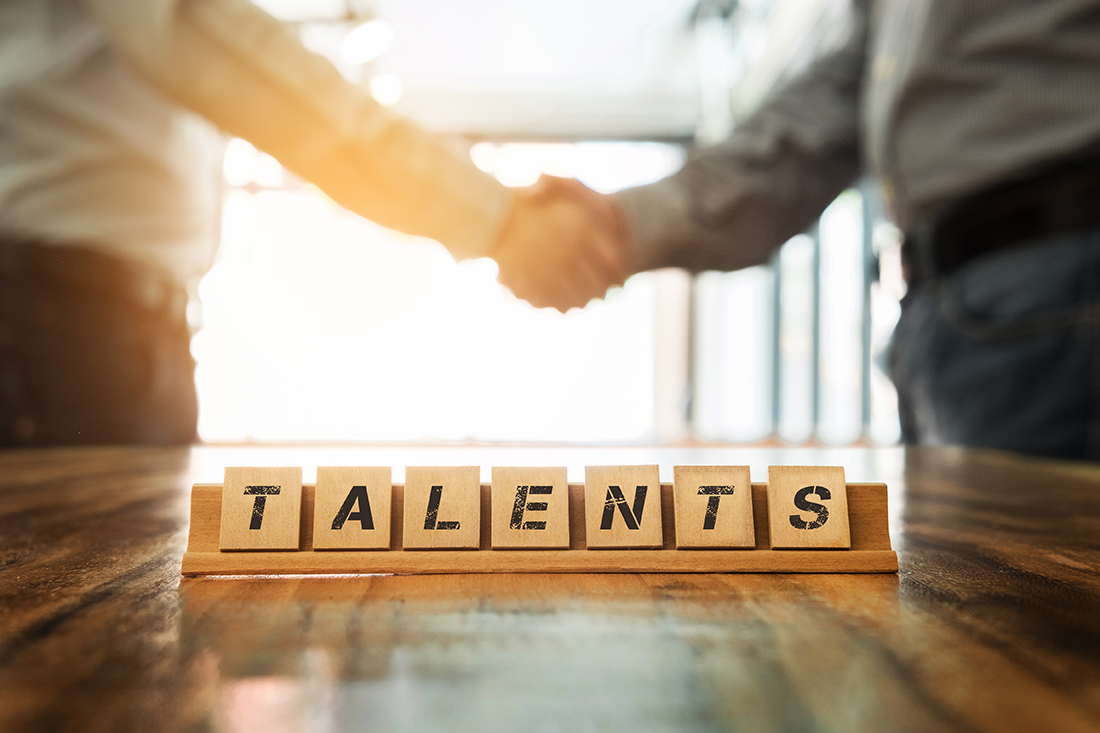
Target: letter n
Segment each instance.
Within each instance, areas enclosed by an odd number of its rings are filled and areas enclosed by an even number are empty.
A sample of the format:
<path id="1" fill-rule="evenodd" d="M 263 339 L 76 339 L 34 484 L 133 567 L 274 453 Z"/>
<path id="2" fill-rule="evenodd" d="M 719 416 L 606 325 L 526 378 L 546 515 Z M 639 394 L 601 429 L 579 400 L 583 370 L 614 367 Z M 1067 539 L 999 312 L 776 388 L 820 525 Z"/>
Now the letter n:
<path id="1" fill-rule="evenodd" d="M 616 506 L 622 516 L 628 530 L 639 530 L 648 487 L 644 485 L 638 486 L 636 488 L 632 509 L 627 503 L 622 489 L 616 485 L 609 485 L 605 501 L 600 530 L 608 530 L 612 528 Z"/>

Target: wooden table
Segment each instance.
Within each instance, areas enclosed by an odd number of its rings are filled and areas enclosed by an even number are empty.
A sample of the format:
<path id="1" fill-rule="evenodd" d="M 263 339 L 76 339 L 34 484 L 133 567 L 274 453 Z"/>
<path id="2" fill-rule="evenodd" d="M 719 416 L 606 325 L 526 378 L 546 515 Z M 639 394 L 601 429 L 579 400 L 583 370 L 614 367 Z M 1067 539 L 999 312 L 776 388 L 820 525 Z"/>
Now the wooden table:
<path id="1" fill-rule="evenodd" d="M 766 449 L 534 449 L 473 446 L 460 448 L 68 449 L 0 453 L 0 731 L 342 731 L 742 731 L 1061 731 L 1100 730 L 1100 467 L 1025 459 L 1002 453 L 945 449 L 770 450 Z M 660 463 L 663 478 L 675 463 L 750 464 L 754 480 L 763 480 L 768 463 L 844 464 L 850 481 L 887 481 L 891 488 L 894 540 L 901 564 L 900 575 L 493 575 L 179 579 L 191 483 L 220 480 L 223 465 L 303 465 L 308 481 L 316 465 L 394 465 L 397 481 L 404 465 L 495 465 L 547 463 L 570 466 L 570 480 L 579 480 L 585 463 Z"/>

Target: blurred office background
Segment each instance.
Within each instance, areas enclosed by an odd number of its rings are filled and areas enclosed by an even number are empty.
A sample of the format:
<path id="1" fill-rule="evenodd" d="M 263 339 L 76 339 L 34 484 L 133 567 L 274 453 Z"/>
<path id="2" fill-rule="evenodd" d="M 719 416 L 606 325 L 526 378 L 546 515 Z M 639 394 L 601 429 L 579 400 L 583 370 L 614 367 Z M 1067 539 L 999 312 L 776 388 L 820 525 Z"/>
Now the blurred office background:
<path id="1" fill-rule="evenodd" d="M 896 397 L 881 365 L 903 293 L 897 232 L 886 220 L 870 181 L 840 195 L 810 231 L 789 241 L 768 265 L 734 273 L 653 272 L 636 276 L 606 300 L 567 315 L 535 310 L 500 289 L 491 260 L 456 264 L 439 245 L 390 232 L 345 212 L 242 140 L 226 146 L 223 240 L 218 262 L 197 286 L 202 308 L 195 309 L 201 437 L 209 441 L 500 441 L 613 443 L 754 442 L 893 443 L 899 438 Z M 303 40 L 390 107 L 455 140 L 479 166 L 508 185 L 529 185 L 542 173 L 573 177 L 604 193 L 654 180 L 678 170 L 689 148 L 717 143 L 778 84 L 845 38 L 847 0 L 260 0 L 259 5 L 296 27 Z"/>

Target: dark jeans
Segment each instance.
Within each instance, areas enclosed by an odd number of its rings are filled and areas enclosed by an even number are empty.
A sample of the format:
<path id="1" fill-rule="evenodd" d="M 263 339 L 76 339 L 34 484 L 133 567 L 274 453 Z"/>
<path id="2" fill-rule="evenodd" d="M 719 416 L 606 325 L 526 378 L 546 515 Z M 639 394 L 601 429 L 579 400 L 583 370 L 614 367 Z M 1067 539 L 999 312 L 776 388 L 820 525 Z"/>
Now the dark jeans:
<path id="1" fill-rule="evenodd" d="M 1049 456 L 1100 460 L 1100 228 L 1064 235 L 974 260 L 945 278 L 913 288 L 904 299 L 891 353 L 891 375 L 898 389 L 903 438 L 908 443 L 985 446 Z"/>
<path id="2" fill-rule="evenodd" d="M 186 320 L 186 295 L 182 287 L 131 263 L 75 247 L 55 247 L 0 240 L 0 446 L 121 443 L 136 444 L 181 444 L 196 438 L 197 408 L 189 330 Z"/>

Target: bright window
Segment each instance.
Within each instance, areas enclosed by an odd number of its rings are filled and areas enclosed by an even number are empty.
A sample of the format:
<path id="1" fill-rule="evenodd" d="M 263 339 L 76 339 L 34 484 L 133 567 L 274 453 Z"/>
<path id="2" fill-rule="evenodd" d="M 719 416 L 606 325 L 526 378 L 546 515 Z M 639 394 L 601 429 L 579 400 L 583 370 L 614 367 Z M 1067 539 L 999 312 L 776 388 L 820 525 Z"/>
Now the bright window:
<path id="1" fill-rule="evenodd" d="M 606 301 L 566 315 L 536 310 L 506 293 L 495 281 L 495 265 L 487 259 L 458 264 L 436 243 L 395 234 L 341 210 L 313 187 L 289 185 L 273 160 L 234 140 L 226 157 L 226 178 L 232 185 L 225 199 L 222 246 L 217 262 L 200 283 L 203 327 L 193 342 L 200 399 L 200 435 L 207 440 L 373 440 L 639 441 L 653 438 L 656 285 L 652 276 L 640 275 Z M 682 157 L 679 147 L 648 143 L 610 143 L 531 145 L 482 145 L 475 147 L 474 161 L 510 184 L 530 183 L 541 171 L 574 176 L 605 192 L 656 179 L 677 169 Z"/>

